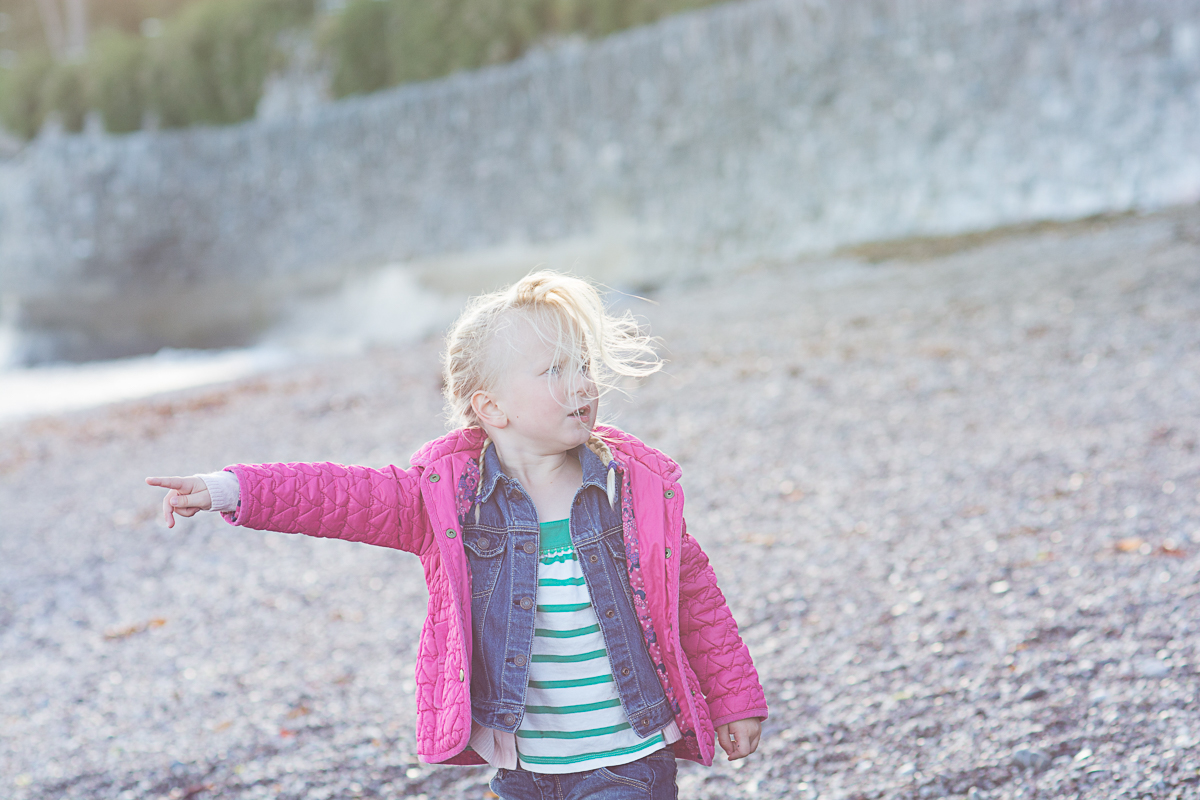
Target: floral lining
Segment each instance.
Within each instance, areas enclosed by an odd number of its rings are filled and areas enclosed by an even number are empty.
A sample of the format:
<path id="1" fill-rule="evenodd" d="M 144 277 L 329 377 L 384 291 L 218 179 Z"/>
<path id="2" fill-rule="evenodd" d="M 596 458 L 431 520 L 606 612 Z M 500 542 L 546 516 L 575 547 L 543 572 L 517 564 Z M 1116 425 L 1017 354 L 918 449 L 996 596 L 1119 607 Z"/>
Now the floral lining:
<path id="1" fill-rule="evenodd" d="M 685 718 L 668 676 L 667 670 L 654 627 L 648 603 L 644 576 L 641 568 L 638 532 L 632 504 L 632 487 L 629 472 L 614 457 L 608 468 L 617 470 L 621 480 L 621 509 L 630 586 L 632 590 L 635 610 L 642 628 L 648 652 L 677 723 Z M 695 728 L 680 726 L 682 737 L 678 745 L 699 753 Z"/>

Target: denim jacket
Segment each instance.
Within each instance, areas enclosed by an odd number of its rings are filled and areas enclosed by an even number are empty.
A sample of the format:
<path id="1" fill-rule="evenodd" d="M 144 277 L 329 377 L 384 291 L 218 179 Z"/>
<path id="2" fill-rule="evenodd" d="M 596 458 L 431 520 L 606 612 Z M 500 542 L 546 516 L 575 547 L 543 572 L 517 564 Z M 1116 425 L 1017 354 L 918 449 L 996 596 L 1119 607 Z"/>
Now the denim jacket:
<path id="1" fill-rule="evenodd" d="M 521 726 L 535 626 L 539 553 L 539 525 L 535 506 L 519 483 L 505 474 L 494 446 L 487 446 L 482 460 L 480 482 L 473 504 L 462 520 L 463 541 L 471 574 L 472 661 L 470 690 L 473 721 L 488 728 L 513 733 Z M 649 656 L 634 609 L 625 563 L 625 550 L 619 500 L 606 490 L 608 469 L 586 445 L 575 449 L 584 477 L 570 509 L 570 532 L 603 636 L 621 704 L 633 729 L 644 738 L 672 722 L 673 714 Z"/>

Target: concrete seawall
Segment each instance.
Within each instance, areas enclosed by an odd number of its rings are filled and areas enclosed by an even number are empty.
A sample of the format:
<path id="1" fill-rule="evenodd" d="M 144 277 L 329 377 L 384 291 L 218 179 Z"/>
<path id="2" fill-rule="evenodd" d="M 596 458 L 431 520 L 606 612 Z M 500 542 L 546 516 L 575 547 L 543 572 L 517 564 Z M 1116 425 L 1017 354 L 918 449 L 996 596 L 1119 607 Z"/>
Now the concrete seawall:
<path id="1" fill-rule="evenodd" d="M 500 280 L 539 261 L 634 285 L 825 250 L 848 242 L 984 228 L 1024 220 L 1163 206 L 1200 199 L 1200 1 L 1182 0 L 836 2 L 755 0 L 688 14 L 597 42 L 535 53 L 513 64 L 332 104 L 299 120 L 128 136 L 44 136 L 0 167 L 0 323 L 22 328 L 27 358 L 115 355 L 173 346 L 216 346 L 250 341 L 297 294 L 334 286 L 347 274 L 398 261 L 411 263 L 428 283 Z"/>

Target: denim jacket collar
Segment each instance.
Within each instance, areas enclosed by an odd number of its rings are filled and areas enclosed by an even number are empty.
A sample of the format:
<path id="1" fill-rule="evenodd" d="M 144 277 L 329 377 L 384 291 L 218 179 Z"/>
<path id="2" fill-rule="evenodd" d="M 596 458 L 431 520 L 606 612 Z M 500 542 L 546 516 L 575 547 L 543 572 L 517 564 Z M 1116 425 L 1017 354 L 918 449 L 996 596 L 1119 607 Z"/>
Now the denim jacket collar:
<path id="1" fill-rule="evenodd" d="M 480 470 L 480 480 L 476 502 L 486 503 L 501 478 L 506 482 L 516 482 L 503 469 L 494 443 L 488 441 L 483 452 Z M 603 492 L 607 492 L 607 477 L 608 469 L 591 449 L 585 445 L 580 445 L 573 450 L 581 465 L 583 476 L 581 487 L 594 486 Z"/>

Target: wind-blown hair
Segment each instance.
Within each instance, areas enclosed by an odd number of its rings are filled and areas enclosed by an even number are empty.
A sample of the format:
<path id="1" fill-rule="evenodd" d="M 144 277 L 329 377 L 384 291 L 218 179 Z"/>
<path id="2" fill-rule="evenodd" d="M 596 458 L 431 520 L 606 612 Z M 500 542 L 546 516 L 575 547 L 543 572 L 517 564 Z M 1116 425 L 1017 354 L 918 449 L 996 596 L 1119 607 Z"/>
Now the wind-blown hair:
<path id="1" fill-rule="evenodd" d="M 584 279 L 547 270 L 535 272 L 501 290 L 472 298 L 449 332 L 443 357 L 443 379 L 448 423 L 452 427 L 481 425 L 470 403 L 476 391 L 493 389 L 508 363 L 507 349 L 497 345 L 506 344 L 514 322 L 527 319 L 543 340 L 553 344 L 556 360 L 582 383 L 586 375 L 592 379 L 601 395 L 616 388 L 621 377 L 645 377 L 661 369 L 662 363 L 654 348 L 655 339 L 643 333 L 630 311 L 619 317 L 606 309 L 596 287 Z"/>

